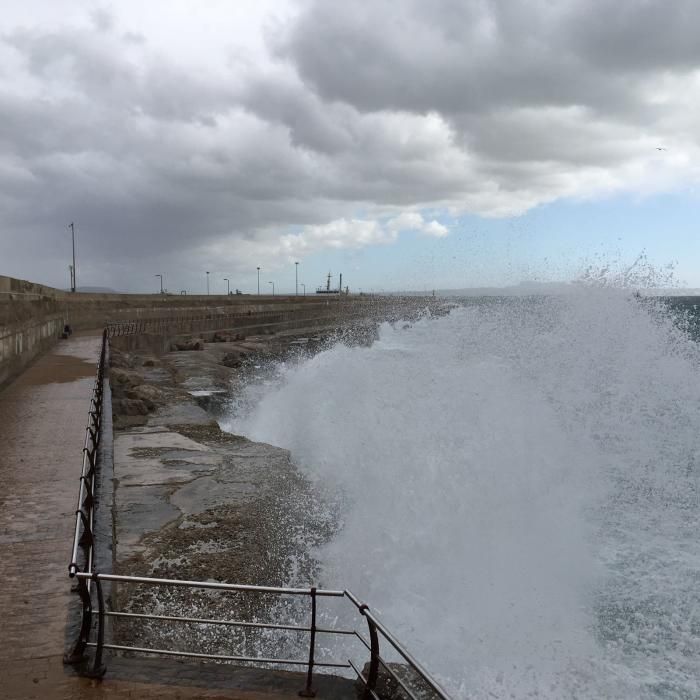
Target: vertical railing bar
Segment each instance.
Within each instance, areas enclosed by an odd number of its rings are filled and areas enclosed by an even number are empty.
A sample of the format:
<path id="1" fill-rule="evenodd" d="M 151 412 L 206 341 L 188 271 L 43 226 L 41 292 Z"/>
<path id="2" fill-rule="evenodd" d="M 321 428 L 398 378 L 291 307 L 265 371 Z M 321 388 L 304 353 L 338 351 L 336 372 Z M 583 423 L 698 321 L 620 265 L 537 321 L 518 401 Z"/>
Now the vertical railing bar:
<path id="1" fill-rule="evenodd" d="M 98 602 L 98 617 L 97 638 L 95 655 L 92 668 L 88 675 L 91 677 L 98 678 L 104 675 L 106 668 L 103 663 L 104 639 L 105 617 L 105 604 L 102 584 L 98 575 L 94 573 L 92 579 L 95 583 L 96 587 Z"/>
<path id="2" fill-rule="evenodd" d="M 368 673 L 366 690 L 365 695 L 365 700 L 369 700 L 371 693 L 366 691 L 374 691 L 376 687 L 378 675 L 379 657 L 379 641 L 376 626 L 370 618 L 367 618 L 369 629 L 371 647 L 370 654 L 370 668 Z"/>
<path id="3" fill-rule="evenodd" d="M 313 670 L 315 651 L 316 624 L 317 602 L 316 592 L 317 592 L 316 586 L 310 588 L 311 606 L 311 619 L 310 632 L 309 657 L 306 684 L 305 688 L 298 693 L 302 697 L 307 697 L 311 698 L 315 697 L 315 692 L 312 687 Z"/>

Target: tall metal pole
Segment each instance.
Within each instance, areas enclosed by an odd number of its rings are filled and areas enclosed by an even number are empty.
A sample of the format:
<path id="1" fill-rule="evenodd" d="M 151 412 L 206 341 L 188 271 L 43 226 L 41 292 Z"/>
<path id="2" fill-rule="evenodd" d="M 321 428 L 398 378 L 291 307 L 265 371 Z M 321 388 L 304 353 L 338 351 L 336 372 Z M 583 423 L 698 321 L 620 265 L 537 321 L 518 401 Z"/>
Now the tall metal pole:
<path id="1" fill-rule="evenodd" d="M 295 262 L 295 296 L 298 296 L 298 268 L 299 262 Z"/>
<path id="2" fill-rule="evenodd" d="M 163 294 L 163 275 L 161 274 L 156 274 L 155 276 L 159 278 L 160 278 L 160 293 Z"/>
<path id="3" fill-rule="evenodd" d="M 275 286 L 273 281 L 271 281 L 268 283 L 272 285 L 272 294 L 274 297 L 275 293 Z"/>
<path id="4" fill-rule="evenodd" d="M 303 288 L 303 296 L 306 296 L 305 285 L 304 283 L 301 283 L 301 285 Z"/>
<path id="5" fill-rule="evenodd" d="M 71 290 L 74 294 L 76 291 L 76 276 L 75 253 L 75 244 L 74 225 L 73 221 L 70 225 L 72 236 L 72 257 L 73 261 L 72 270 L 72 283 Z"/>
<path id="6" fill-rule="evenodd" d="M 207 289 L 207 295 L 209 295 L 209 271 L 206 271 L 206 277 L 207 285 L 206 283 Z"/>
<path id="7" fill-rule="evenodd" d="M 224 281 L 227 281 L 227 295 L 230 295 L 230 283 L 229 278 L 224 278 Z"/>
<path id="8" fill-rule="evenodd" d="M 261 269 L 258 265 L 257 270 L 257 291 L 258 297 L 260 294 L 260 269 Z"/>

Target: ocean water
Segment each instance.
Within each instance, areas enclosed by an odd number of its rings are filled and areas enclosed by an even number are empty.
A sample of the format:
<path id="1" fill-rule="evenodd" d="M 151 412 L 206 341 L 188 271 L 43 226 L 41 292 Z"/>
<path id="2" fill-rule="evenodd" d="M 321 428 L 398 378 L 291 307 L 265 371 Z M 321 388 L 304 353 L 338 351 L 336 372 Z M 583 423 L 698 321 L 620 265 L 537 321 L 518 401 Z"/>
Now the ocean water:
<path id="1" fill-rule="evenodd" d="M 560 297 L 467 300 L 444 317 L 381 327 L 378 340 L 368 347 L 335 346 L 301 362 L 279 367 L 274 379 L 252 385 L 224 428 L 289 449 L 296 464 L 320 489 L 341 495 L 332 500 L 339 529 L 330 542 L 313 551 L 322 568 L 322 586 L 348 588 L 367 601 L 411 651 L 459 698 L 699 698 L 700 690 L 700 354 L 697 346 L 662 307 L 617 289 L 585 288 Z"/>

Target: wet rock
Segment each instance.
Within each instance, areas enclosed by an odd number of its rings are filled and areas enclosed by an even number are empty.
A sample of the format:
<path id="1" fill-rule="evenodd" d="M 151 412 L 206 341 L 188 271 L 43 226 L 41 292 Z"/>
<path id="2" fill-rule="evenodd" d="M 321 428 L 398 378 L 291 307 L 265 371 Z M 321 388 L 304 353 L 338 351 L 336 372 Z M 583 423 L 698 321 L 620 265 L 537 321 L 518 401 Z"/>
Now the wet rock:
<path id="1" fill-rule="evenodd" d="M 127 354 L 112 348 L 110 354 L 110 366 L 113 368 L 120 368 L 127 369 L 131 368 L 131 359 Z"/>
<path id="2" fill-rule="evenodd" d="M 241 366 L 242 361 L 244 354 L 239 351 L 235 350 L 225 354 L 221 359 L 221 364 L 227 367 L 232 368 L 236 368 Z"/>
<path id="3" fill-rule="evenodd" d="M 142 383 L 141 375 L 131 370 L 127 369 L 112 367 L 110 371 L 110 382 L 112 387 L 117 389 L 136 386 Z"/>
<path id="4" fill-rule="evenodd" d="M 119 399 L 113 399 L 113 410 L 115 414 L 130 416 L 143 416 L 149 414 L 149 407 L 143 400 L 126 398 Z"/>
<path id="5" fill-rule="evenodd" d="M 162 390 L 155 386 L 147 384 L 141 384 L 125 392 L 126 398 L 130 399 L 143 401 L 148 407 L 151 412 L 160 405 L 163 405 L 167 399 L 166 393 Z"/>
<path id="6" fill-rule="evenodd" d="M 191 339 L 186 341 L 173 343 L 171 346 L 171 350 L 180 351 L 199 351 L 203 350 L 205 344 L 203 339 L 199 338 L 197 339 Z"/>
<path id="7" fill-rule="evenodd" d="M 189 402 L 180 401 L 167 404 L 159 408 L 149 419 L 149 425 L 153 426 L 204 425 L 212 425 L 218 427 L 216 421 L 203 409 L 193 401 Z"/>

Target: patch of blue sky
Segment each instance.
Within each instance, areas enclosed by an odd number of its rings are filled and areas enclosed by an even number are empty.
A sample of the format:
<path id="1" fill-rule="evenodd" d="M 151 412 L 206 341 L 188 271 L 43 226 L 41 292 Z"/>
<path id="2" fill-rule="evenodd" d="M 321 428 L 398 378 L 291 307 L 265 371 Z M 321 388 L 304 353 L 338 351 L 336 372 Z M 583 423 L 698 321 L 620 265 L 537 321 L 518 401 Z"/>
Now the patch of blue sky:
<path id="1" fill-rule="evenodd" d="M 436 239 L 414 231 L 403 232 L 396 242 L 354 250 L 325 250 L 306 257 L 300 266 L 300 279 L 306 283 L 308 293 L 324 282 L 326 274 L 331 271 L 336 285 L 341 271 L 344 283 L 354 290 L 394 291 L 404 289 L 427 291 L 434 289 L 512 285 L 524 281 L 563 281 L 577 278 L 588 265 L 622 267 L 630 264 L 644 251 L 651 264 L 660 269 L 675 263 L 675 278 L 681 286 L 700 287 L 700 199 L 693 192 L 677 192 L 644 197 L 624 195 L 588 201 L 561 200 L 537 207 L 517 217 L 495 219 L 466 215 L 455 218 L 425 213 L 426 220 L 434 218 L 450 228 L 450 236 Z M 293 265 L 288 275 L 290 284 L 281 283 L 280 287 L 294 288 Z"/>

